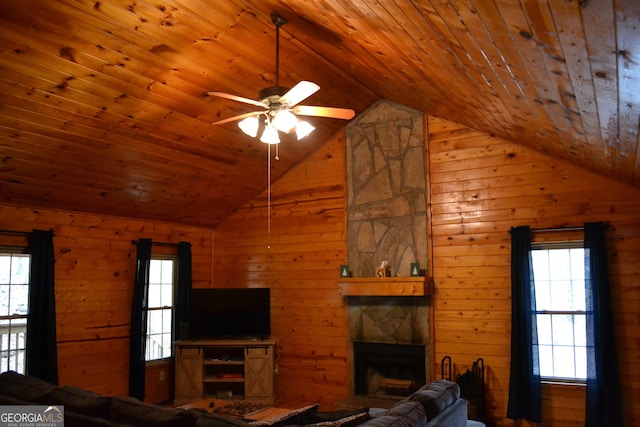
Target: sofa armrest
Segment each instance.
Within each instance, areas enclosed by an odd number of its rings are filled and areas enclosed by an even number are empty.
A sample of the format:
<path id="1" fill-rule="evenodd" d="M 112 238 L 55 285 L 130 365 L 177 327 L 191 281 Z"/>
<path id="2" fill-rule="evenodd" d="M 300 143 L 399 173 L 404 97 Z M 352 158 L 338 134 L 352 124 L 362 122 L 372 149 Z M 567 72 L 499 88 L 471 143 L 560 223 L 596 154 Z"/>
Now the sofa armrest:
<path id="1" fill-rule="evenodd" d="M 463 399 L 457 399 L 455 402 L 444 410 L 434 418 L 428 421 L 425 427 L 467 427 L 467 402 Z"/>

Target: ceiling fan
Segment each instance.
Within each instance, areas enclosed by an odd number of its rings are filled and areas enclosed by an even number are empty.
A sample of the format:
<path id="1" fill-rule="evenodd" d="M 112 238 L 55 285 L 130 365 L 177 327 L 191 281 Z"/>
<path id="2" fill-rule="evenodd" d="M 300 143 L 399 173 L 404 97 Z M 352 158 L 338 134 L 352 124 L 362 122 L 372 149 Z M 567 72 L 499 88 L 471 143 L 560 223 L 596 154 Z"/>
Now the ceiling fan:
<path id="1" fill-rule="evenodd" d="M 295 131 L 298 139 L 302 139 L 315 129 L 309 122 L 302 120 L 297 116 L 314 116 L 348 120 L 354 117 L 355 112 L 351 109 L 318 106 L 298 105 L 321 88 L 311 81 L 301 81 L 292 88 L 288 88 L 279 86 L 279 33 L 280 27 L 287 23 L 286 19 L 275 13 L 271 13 L 271 18 L 276 28 L 276 65 L 275 86 L 265 88 L 260 91 L 256 100 L 221 92 L 207 92 L 210 95 L 241 102 L 263 108 L 262 110 L 250 112 L 225 119 L 212 123 L 214 125 L 220 125 L 241 119 L 238 125 L 245 134 L 256 137 L 261 124 L 259 118 L 264 117 L 264 130 L 259 140 L 268 144 L 276 144 L 280 142 L 278 131 L 289 134 Z"/>

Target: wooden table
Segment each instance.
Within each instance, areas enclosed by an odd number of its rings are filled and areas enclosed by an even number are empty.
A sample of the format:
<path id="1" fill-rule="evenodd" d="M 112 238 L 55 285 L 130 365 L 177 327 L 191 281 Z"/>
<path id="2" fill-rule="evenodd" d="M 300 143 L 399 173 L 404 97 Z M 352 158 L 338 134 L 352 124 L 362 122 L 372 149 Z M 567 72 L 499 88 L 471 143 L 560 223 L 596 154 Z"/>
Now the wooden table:
<path id="1" fill-rule="evenodd" d="M 248 414 L 242 415 L 238 415 L 216 412 L 216 409 L 226 405 L 231 405 L 239 403 L 246 403 L 250 404 L 251 402 L 240 400 L 210 398 L 197 401 L 191 403 L 179 406 L 179 408 L 186 409 L 202 409 L 210 413 L 218 414 L 228 416 L 253 420 L 262 420 L 283 415 L 299 408 L 293 408 L 277 407 L 266 405 L 262 408 Z"/>

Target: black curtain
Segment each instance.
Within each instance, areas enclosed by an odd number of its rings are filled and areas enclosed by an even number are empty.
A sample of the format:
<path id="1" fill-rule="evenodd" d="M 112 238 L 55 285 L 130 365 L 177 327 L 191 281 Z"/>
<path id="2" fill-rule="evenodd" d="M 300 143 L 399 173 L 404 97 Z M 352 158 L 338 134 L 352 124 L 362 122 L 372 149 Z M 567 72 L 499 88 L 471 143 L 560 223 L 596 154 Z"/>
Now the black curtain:
<path id="1" fill-rule="evenodd" d="M 176 296 L 175 308 L 174 325 L 173 329 L 176 340 L 181 340 L 188 339 L 189 304 L 190 296 L 192 285 L 192 268 L 191 245 L 189 242 L 180 242 L 178 246 L 178 272 Z"/>
<path id="2" fill-rule="evenodd" d="M 54 267 L 55 257 L 53 241 L 53 232 L 44 230 L 33 230 L 30 236 L 29 249 L 31 256 L 29 299 L 29 310 L 27 326 L 25 373 L 57 385 L 58 379 L 56 333 L 55 287 L 54 276 Z"/>
<path id="3" fill-rule="evenodd" d="M 148 296 L 151 256 L 151 249 L 152 243 L 151 239 L 139 239 L 137 247 L 137 253 L 136 276 L 132 305 L 130 338 L 129 387 L 129 395 L 143 401 L 145 396 L 145 370 L 146 362 L 145 358 L 146 348 L 146 337 L 148 306 Z"/>
<path id="4" fill-rule="evenodd" d="M 541 390 L 537 338 L 537 328 L 535 308 L 535 291 L 531 257 L 531 234 L 529 226 L 522 226 L 511 229 L 512 252 L 511 258 L 512 302 L 511 353 L 509 396 L 507 417 L 511 419 L 526 419 L 537 423 L 541 423 Z"/>
<path id="5" fill-rule="evenodd" d="M 584 232 L 585 262 L 587 350 L 586 427 L 618 427 L 623 426 L 620 385 L 614 328 L 614 323 L 611 300 L 608 267 L 608 256 L 606 244 L 605 225 L 600 223 L 585 223 Z"/>

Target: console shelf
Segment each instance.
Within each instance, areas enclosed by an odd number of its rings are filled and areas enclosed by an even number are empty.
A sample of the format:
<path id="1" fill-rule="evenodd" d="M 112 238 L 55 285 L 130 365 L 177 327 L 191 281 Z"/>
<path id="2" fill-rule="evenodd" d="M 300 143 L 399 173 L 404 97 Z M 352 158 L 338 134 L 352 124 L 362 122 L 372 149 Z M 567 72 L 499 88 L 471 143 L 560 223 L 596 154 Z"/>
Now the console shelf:
<path id="1" fill-rule="evenodd" d="M 272 404 L 274 397 L 274 358 L 276 339 L 271 338 L 262 340 L 214 340 L 180 341 L 176 342 L 175 388 L 176 394 L 174 403 L 178 405 L 206 398 L 217 397 L 249 400 L 254 402 Z"/>

